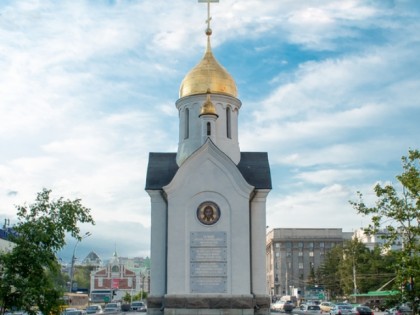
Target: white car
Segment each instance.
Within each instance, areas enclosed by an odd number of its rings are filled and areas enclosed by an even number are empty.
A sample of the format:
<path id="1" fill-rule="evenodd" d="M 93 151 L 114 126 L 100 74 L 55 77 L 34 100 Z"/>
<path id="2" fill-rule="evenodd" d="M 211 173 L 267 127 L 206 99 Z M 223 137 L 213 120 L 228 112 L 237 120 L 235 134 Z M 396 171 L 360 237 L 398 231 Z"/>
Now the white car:
<path id="1" fill-rule="evenodd" d="M 313 305 L 303 304 L 298 308 L 293 310 L 293 314 L 300 315 L 316 315 L 321 314 L 321 310 L 319 306 L 320 305 Z"/>
<path id="2" fill-rule="evenodd" d="M 284 307 L 285 301 L 284 301 L 279 300 L 274 303 L 272 303 L 270 309 L 273 311 L 283 311 L 284 309 Z"/>
<path id="3" fill-rule="evenodd" d="M 352 315 L 353 313 L 353 306 L 350 304 L 336 304 L 338 305 L 334 305 L 330 310 L 330 315 Z"/>
<path id="4" fill-rule="evenodd" d="M 105 307 L 103 311 L 105 313 L 119 313 L 121 310 L 120 304 L 118 303 L 108 303 Z"/>
<path id="5" fill-rule="evenodd" d="M 131 304 L 131 310 L 133 311 L 142 312 L 146 312 L 147 310 L 147 308 L 144 302 L 142 301 L 133 301 Z"/>
<path id="6" fill-rule="evenodd" d="M 89 305 L 86 309 L 86 313 L 89 314 L 99 314 L 103 313 L 103 311 L 101 305 L 97 304 L 93 304 L 95 305 Z"/>

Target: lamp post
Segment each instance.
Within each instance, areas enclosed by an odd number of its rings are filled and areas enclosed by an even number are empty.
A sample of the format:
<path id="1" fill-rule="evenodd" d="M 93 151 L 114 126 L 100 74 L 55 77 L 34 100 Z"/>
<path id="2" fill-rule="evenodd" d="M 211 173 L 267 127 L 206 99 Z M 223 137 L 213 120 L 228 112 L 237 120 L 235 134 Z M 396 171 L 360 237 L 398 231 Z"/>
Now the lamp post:
<path id="1" fill-rule="evenodd" d="M 86 238 L 92 235 L 90 232 L 86 232 L 81 238 L 80 240 L 78 239 L 75 245 L 73 250 L 71 263 L 70 274 L 70 285 L 69 292 L 72 292 L 73 287 L 74 271 L 74 264 L 76 259 L 75 254 L 76 249 L 79 242 L 85 238 Z"/>

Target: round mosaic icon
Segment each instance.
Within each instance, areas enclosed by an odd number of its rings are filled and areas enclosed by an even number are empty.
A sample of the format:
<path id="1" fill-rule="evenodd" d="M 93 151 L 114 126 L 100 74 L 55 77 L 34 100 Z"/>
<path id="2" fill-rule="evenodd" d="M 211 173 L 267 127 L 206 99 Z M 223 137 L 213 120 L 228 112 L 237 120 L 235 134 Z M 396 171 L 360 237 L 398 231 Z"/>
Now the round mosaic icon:
<path id="1" fill-rule="evenodd" d="M 219 207 L 215 203 L 207 201 L 200 204 L 198 208 L 197 209 L 197 217 L 198 219 L 202 224 L 209 225 L 215 224 L 219 219 L 220 217 L 220 211 Z"/>

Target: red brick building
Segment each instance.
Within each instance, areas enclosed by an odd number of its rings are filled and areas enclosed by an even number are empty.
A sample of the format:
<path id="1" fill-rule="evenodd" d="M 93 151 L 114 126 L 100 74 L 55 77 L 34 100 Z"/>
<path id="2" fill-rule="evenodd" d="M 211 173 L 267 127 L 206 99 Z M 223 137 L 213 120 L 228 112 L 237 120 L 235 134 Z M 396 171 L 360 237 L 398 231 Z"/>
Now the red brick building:
<path id="1" fill-rule="evenodd" d="M 127 292 L 131 295 L 135 295 L 141 292 L 148 292 L 148 278 L 143 275 L 139 269 L 129 268 L 122 263 L 118 257 L 115 251 L 113 257 L 106 266 L 100 267 L 95 271 L 91 271 L 91 287 L 90 289 L 92 302 L 106 302 L 112 300 L 121 300 Z"/>

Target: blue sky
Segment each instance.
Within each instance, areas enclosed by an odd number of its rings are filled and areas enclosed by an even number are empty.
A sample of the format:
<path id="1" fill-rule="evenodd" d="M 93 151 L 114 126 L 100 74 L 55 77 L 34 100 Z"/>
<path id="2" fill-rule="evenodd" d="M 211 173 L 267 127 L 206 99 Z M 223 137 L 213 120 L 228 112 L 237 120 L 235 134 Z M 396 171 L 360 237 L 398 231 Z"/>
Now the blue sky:
<path id="1" fill-rule="evenodd" d="M 81 259 L 94 249 L 104 260 L 111 257 L 115 247 L 120 256 L 144 256 L 149 254 L 150 234 L 150 201 L 144 187 L 149 152 L 176 152 L 178 140 L 178 115 L 175 105 L 181 80 L 204 54 L 206 5 L 193 0 L 166 1 L 162 0 L 70 1 L 22 0 L 0 2 L 0 195 L 0 219 L 9 218 L 15 220 L 15 205 L 31 203 L 43 187 L 51 189 L 56 197 L 81 198 L 83 204 L 91 209 L 97 225 L 81 228 L 93 234 L 78 245 L 77 256 Z M 235 77 L 241 102 L 239 137 L 241 151 L 268 151 L 272 174 L 273 189 L 268 198 L 267 223 L 270 227 L 335 228 L 351 231 L 367 224 L 370 220 L 357 215 L 348 202 L 359 189 L 371 201 L 374 183 L 395 183 L 395 176 L 401 172 L 400 158 L 411 148 L 419 148 L 420 120 L 420 0 L 354 0 L 221 0 L 212 6 L 213 51 L 217 59 Z M 61 256 L 68 261 L 76 241 L 70 239 Z"/>

